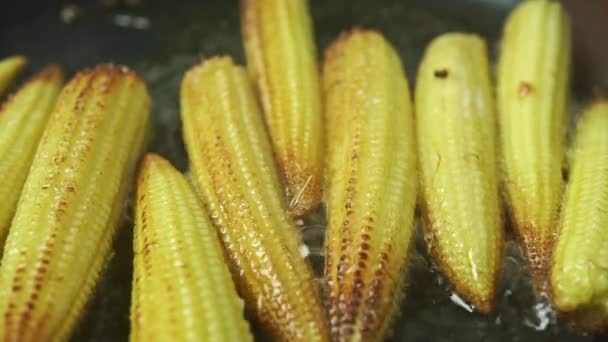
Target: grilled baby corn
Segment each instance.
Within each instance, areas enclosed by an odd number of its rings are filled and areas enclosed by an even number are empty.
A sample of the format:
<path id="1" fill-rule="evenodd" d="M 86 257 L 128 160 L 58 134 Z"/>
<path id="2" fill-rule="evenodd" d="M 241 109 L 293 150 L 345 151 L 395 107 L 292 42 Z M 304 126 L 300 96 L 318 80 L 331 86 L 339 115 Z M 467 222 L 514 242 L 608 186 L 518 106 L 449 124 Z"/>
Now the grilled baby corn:
<path id="1" fill-rule="evenodd" d="M 0 247 L 3 244 L 16 208 L 20 193 L 36 150 L 38 143 L 63 82 L 63 75 L 61 69 L 51 65 L 32 78 L 0 108 L 0 178 L 2 182 L 0 189 L 0 197 L 2 201 L 0 205 Z"/>
<path id="2" fill-rule="evenodd" d="M 182 175 L 160 156 L 150 154 L 145 159 L 138 178 L 134 251 L 135 255 L 131 315 L 131 341 L 253 341 L 243 314 L 243 302 L 238 296 L 228 268 L 225 263 L 222 247 L 215 230 L 193 190 Z"/>
<path id="3" fill-rule="evenodd" d="M 242 28 L 248 68 L 257 90 L 265 116 L 279 169 L 284 181 L 290 212 L 297 218 L 318 206 L 321 195 L 323 163 L 323 138 L 322 117 L 317 64 L 312 25 L 308 11 L 307 0 L 242 0 Z"/>
<path id="4" fill-rule="evenodd" d="M 11 83 L 17 76 L 25 66 L 28 60 L 23 56 L 13 56 L 0 60 L 0 95 L 2 95 Z"/>
<path id="5" fill-rule="evenodd" d="M 459 293 L 480 311 L 487 312 L 493 309 L 502 252 L 503 230 L 498 186 L 496 132 L 496 119 L 490 79 L 486 45 L 480 37 L 468 34 L 450 33 L 436 38 L 427 49 L 418 73 L 415 102 L 423 213 L 429 248 L 442 270 Z"/>
<path id="6" fill-rule="evenodd" d="M 570 58 L 570 23 L 558 1 L 525 1 L 509 16 L 504 30 L 498 72 L 498 104 L 504 193 L 512 223 L 523 245 L 536 286 L 541 289 L 545 284 L 557 222 L 563 183 L 561 171 L 564 153 L 564 138 Z"/>
<path id="7" fill-rule="evenodd" d="M 389 328 L 402 294 L 409 246 L 413 231 L 413 221 L 416 196 L 416 170 L 415 141 L 409 90 L 399 56 L 385 39 L 375 31 L 356 30 L 342 36 L 327 49 L 323 70 L 323 88 L 327 101 L 328 145 L 329 149 L 326 198 L 328 217 L 325 272 L 328 282 L 331 332 L 335 341 L 381 341 Z"/>
<path id="8" fill-rule="evenodd" d="M 558 240 L 554 251 L 551 278 L 551 286 L 554 303 L 561 312 L 574 313 L 572 317 L 580 329 L 591 330 L 606 329 L 608 325 L 608 113 L 608 101 L 603 100 L 596 103 L 585 113 L 579 123 L 573 151 L 569 182 L 566 189 L 562 210 Z"/>
<path id="9" fill-rule="evenodd" d="M 94 287 L 110 248 L 115 229 L 121 214 L 130 176 L 143 145 L 149 110 L 149 98 L 143 81 L 133 72 L 124 67 L 101 65 L 94 69 L 81 72 L 63 89 L 53 110 L 30 169 L 5 246 L 3 259 L 0 268 L 0 314 L 4 321 L 0 330 L 0 339 L 7 341 L 40 341 L 65 340 L 70 333 Z"/>
<path id="10" fill-rule="evenodd" d="M 264 124 L 245 70 L 233 64 L 229 57 L 211 59 L 189 70 L 182 83 L 181 94 L 182 118 L 186 144 L 194 183 L 222 238 L 232 266 L 233 273 L 249 308 L 256 314 L 257 318 L 278 341 L 325 341 L 329 338 L 312 270 L 299 253 L 301 239 L 287 213 L 277 173 L 274 168 L 270 143 L 264 129 Z"/>

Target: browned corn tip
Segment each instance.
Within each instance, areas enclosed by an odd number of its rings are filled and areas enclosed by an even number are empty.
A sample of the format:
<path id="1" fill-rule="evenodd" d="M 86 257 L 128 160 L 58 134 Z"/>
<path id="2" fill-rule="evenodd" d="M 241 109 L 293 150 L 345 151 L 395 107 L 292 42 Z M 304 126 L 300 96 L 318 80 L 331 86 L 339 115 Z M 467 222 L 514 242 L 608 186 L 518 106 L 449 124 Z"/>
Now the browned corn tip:
<path id="1" fill-rule="evenodd" d="M 241 23 L 248 70 L 253 80 L 263 111 L 274 151 L 274 155 L 284 184 L 288 207 L 291 215 L 298 218 L 317 208 L 321 198 L 322 191 L 324 135 L 316 51 L 312 23 L 309 12 L 307 0 L 241 0 Z"/>

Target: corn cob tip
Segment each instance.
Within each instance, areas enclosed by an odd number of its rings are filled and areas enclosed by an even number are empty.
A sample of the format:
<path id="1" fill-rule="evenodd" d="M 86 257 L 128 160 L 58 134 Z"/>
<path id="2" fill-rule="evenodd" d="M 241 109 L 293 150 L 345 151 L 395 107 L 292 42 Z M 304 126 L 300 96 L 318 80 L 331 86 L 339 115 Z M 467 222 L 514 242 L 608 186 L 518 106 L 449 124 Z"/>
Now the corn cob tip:
<path id="1" fill-rule="evenodd" d="M 28 63 L 28 60 L 26 56 L 18 54 L 18 55 L 11 56 L 4 59 L 6 61 L 10 61 L 13 63 L 24 66 Z"/>
<path id="2" fill-rule="evenodd" d="M 450 285 L 453 291 L 459 295 L 467 304 L 470 308 L 484 314 L 491 314 L 495 310 L 497 301 L 496 294 L 496 287 L 499 282 L 500 274 L 499 270 L 495 273 L 491 281 L 492 286 L 486 287 L 484 291 L 473 288 L 465 281 L 461 280 L 460 274 L 450 267 L 443 259 L 440 252 L 437 247 L 438 243 L 433 241 L 434 238 L 431 235 L 426 237 L 429 249 L 428 253 L 436 258 L 436 262 L 446 278 L 450 280 Z M 430 227 L 431 225 L 425 210 L 423 210 L 423 220 L 425 227 Z"/>
<path id="3" fill-rule="evenodd" d="M 46 67 L 37 74 L 37 75 L 29 80 L 41 80 L 53 82 L 63 82 L 64 78 L 64 73 L 62 67 L 56 64 L 54 64 Z"/>
<path id="4" fill-rule="evenodd" d="M 343 54 L 344 45 L 351 39 L 357 36 L 362 37 L 366 36 L 370 39 L 374 39 L 382 43 L 385 39 L 383 35 L 379 30 L 370 28 L 366 28 L 361 26 L 354 26 L 348 30 L 342 31 L 336 39 L 330 43 L 330 44 L 324 51 L 324 57 L 325 61 L 334 59 L 339 55 Z"/>
<path id="5" fill-rule="evenodd" d="M 477 49 L 485 51 L 487 50 L 486 43 L 485 39 L 479 35 L 474 33 L 458 32 L 449 32 L 440 35 L 436 37 L 431 41 L 427 50 L 428 51 L 434 48 L 435 46 L 440 45 L 452 46 L 454 48 L 460 44 L 465 44 L 473 46 Z M 439 75 L 438 78 L 442 78 Z"/>
<path id="6" fill-rule="evenodd" d="M 221 72 L 233 68 L 244 71 L 244 67 L 236 64 L 231 56 L 227 55 L 216 55 L 202 60 L 188 69 L 184 75 L 180 87 L 181 96 L 188 96 L 188 92 L 187 90 L 197 86 L 202 80 L 217 72 Z"/>
<path id="7" fill-rule="evenodd" d="M 65 82 L 64 76 L 64 72 L 62 68 L 58 65 L 53 64 L 45 67 L 39 72 L 31 77 L 24 83 L 23 87 L 28 84 L 36 82 L 44 82 L 56 84 L 61 84 Z"/>
<path id="8" fill-rule="evenodd" d="M 29 85 L 36 82 L 43 82 L 55 84 L 60 84 L 64 83 L 64 73 L 62 68 L 58 65 L 49 65 L 34 75 L 25 82 L 20 88 L 20 90 L 25 88 Z M 13 101 L 14 98 L 17 93 L 14 93 L 9 95 L 5 101 L 0 104 L 0 111 L 3 111 L 6 106 Z"/>
<path id="9" fill-rule="evenodd" d="M 143 170 L 148 168 L 157 164 L 160 164 L 167 163 L 166 159 L 160 155 L 156 153 L 152 152 L 148 152 L 143 156 L 140 168 L 141 169 Z"/>
<path id="10" fill-rule="evenodd" d="M 12 66 L 10 67 L 15 69 L 17 73 L 21 71 L 26 67 L 28 63 L 28 58 L 23 55 L 14 55 L 1 60 L 0 59 L 0 64 L 10 65 Z"/>
<path id="11" fill-rule="evenodd" d="M 491 280 L 492 286 L 486 287 L 484 291 L 477 288 L 473 288 L 468 282 L 461 278 L 461 275 L 443 260 L 442 252 L 437 249 L 438 244 L 433 236 L 430 235 L 425 238 L 429 249 L 428 254 L 434 257 L 441 271 L 450 282 L 449 287 L 462 298 L 472 310 L 485 314 L 491 314 L 495 309 L 497 301 L 496 296 L 496 287 L 499 281 L 500 272 L 496 272 Z M 423 221 L 425 227 L 432 227 L 428 218 L 425 210 L 423 210 Z"/>
<path id="12" fill-rule="evenodd" d="M 186 71 L 184 79 L 182 85 L 186 83 L 186 79 L 190 80 L 194 77 L 199 77 L 206 74 L 211 73 L 215 70 L 221 69 L 222 67 L 233 66 L 239 68 L 243 68 L 242 66 L 236 65 L 233 58 L 229 55 L 216 55 L 211 57 L 204 59 L 194 65 Z"/>
<path id="13" fill-rule="evenodd" d="M 76 81 L 80 79 L 89 77 L 89 75 L 95 74 L 97 78 L 105 75 L 111 78 L 120 77 L 127 77 L 135 79 L 138 82 L 144 82 L 140 75 L 138 73 L 127 66 L 119 64 L 107 63 L 99 64 L 92 68 L 87 68 L 80 71 L 74 76 L 73 81 Z M 104 89 L 109 91 L 111 84 L 107 84 L 109 85 Z"/>
<path id="14" fill-rule="evenodd" d="M 141 188 L 140 186 L 147 174 L 151 172 L 151 170 L 162 165 L 169 164 L 164 157 L 156 153 L 152 152 L 147 152 L 142 158 L 139 167 L 137 177 L 137 182 L 138 186 L 137 189 Z"/>
<path id="15" fill-rule="evenodd" d="M 17 55 L 0 60 L 0 94 L 4 93 L 11 83 L 25 67 L 27 63 L 27 59 L 23 56 Z"/>
<path id="16" fill-rule="evenodd" d="M 539 232 L 548 231 L 532 224 L 525 224 L 520 232 L 515 232 L 518 237 L 523 243 L 521 247 L 523 253 L 527 258 L 530 275 L 536 291 L 543 294 L 547 289 L 547 277 L 549 273 L 551 256 L 555 241 L 557 235 L 553 234 L 546 236 Z"/>

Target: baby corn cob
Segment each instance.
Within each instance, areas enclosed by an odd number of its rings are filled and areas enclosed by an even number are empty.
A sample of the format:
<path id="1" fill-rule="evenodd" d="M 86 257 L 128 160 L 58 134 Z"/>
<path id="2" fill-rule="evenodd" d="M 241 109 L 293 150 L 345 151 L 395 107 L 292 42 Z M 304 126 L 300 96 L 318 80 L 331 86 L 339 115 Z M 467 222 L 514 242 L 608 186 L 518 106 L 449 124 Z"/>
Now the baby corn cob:
<path id="1" fill-rule="evenodd" d="M 409 246 L 413 231 L 413 221 L 416 196 L 416 170 L 415 141 L 409 89 L 399 56 L 388 42 L 378 32 L 358 29 L 342 36 L 327 49 L 323 70 L 323 88 L 327 102 L 328 152 L 326 201 L 328 213 L 325 271 L 329 289 L 329 314 L 332 337 L 336 341 L 382 341 L 388 330 L 402 296 Z"/>
<path id="2" fill-rule="evenodd" d="M 328 334 L 312 270 L 299 253 L 301 239 L 287 212 L 277 173 L 274 168 L 270 143 L 264 129 L 264 124 L 245 70 L 234 65 L 229 57 L 211 59 L 189 70 L 182 83 L 181 98 L 183 127 L 194 183 L 219 231 L 232 266 L 233 273 L 249 308 L 256 314 L 257 318 L 278 341 L 327 341 Z"/>
<path id="3" fill-rule="evenodd" d="M 566 313 L 571 313 L 576 325 L 585 330 L 607 329 L 608 325 L 608 101 L 604 100 L 596 103 L 585 113 L 580 121 L 573 151 L 573 158 L 570 170 L 570 179 L 566 189 L 562 210 L 559 234 L 553 256 L 551 279 L 551 286 L 554 303 L 559 310 Z"/>
<path id="4" fill-rule="evenodd" d="M 28 60 L 23 56 L 13 56 L 0 60 L 0 95 L 2 95 L 11 83 L 17 76 L 25 66 Z"/>
<path id="5" fill-rule="evenodd" d="M 496 117 L 490 79 L 486 45 L 484 41 L 476 35 L 449 33 L 436 38 L 427 49 L 418 73 L 415 102 L 423 213 L 430 251 L 458 293 L 480 311 L 487 312 L 493 309 L 502 253 L 503 229 L 498 187 L 496 129 Z"/>
<path id="6" fill-rule="evenodd" d="M 306 0 L 242 0 L 242 28 L 248 68 L 261 101 L 280 173 L 284 181 L 290 211 L 296 218 L 316 208 L 320 200 L 322 188 L 323 154 L 323 130 L 316 50 L 314 40 L 312 25 Z"/>
<path id="7" fill-rule="evenodd" d="M 41 341 L 64 340 L 69 336 L 95 284 L 110 249 L 112 240 L 122 209 L 130 177 L 143 145 L 149 110 L 149 98 L 143 81 L 133 72 L 124 67 L 101 65 L 94 69 L 81 72 L 63 89 L 53 110 L 30 169 L 5 246 L 3 259 L 0 268 L 0 313 L 4 321 L 0 330 L 0 339 L 7 341 Z"/>
<path id="8" fill-rule="evenodd" d="M 564 157 L 564 138 L 570 58 L 570 27 L 569 20 L 558 2 L 540 0 L 523 2 L 509 17 L 504 30 L 498 72 L 498 104 L 504 193 L 512 224 L 523 245 L 536 286 L 541 290 L 545 285 L 551 251 L 554 240 L 563 185 L 561 169 Z"/>
<path id="9" fill-rule="evenodd" d="M 252 341 L 252 336 L 243 315 L 243 302 L 238 296 L 228 268 L 225 263 L 223 251 L 215 230 L 192 189 L 185 179 L 168 161 L 157 155 L 150 154 L 145 159 L 138 178 L 134 251 L 135 255 L 131 315 L 131 341 Z"/>
<path id="10" fill-rule="evenodd" d="M 61 69 L 51 65 L 29 80 L 23 87 L 4 104 L 0 110 L 0 178 L 2 182 L 0 189 L 0 197 L 2 201 L 0 205 L 0 247 L 4 243 L 19 197 L 20 193 L 36 150 L 38 143 L 63 82 L 63 75 Z"/>

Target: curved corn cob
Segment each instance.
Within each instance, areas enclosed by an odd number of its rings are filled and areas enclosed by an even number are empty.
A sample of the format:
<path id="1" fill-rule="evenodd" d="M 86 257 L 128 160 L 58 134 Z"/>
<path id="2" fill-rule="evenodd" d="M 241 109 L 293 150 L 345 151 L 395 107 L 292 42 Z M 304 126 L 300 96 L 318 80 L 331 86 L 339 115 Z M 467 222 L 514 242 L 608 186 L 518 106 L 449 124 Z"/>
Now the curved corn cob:
<path id="1" fill-rule="evenodd" d="M 0 247 L 4 243 L 19 197 L 40 138 L 63 82 L 63 75 L 61 69 L 51 65 L 29 80 L 22 88 L 1 106 L 0 113 L 0 178 L 2 182 L 0 189 L 0 197 L 2 201 L 0 205 Z"/>
<path id="2" fill-rule="evenodd" d="M 223 251 L 215 230 L 192 189 L 185 179 L 168 161 L 157 155 L 150 154 L 145 157 L 138 179 L 134 250 L 135 255 L 131 313 L 131 341 L 253 341 L 248 325 L 243 316 L 243 302 L 238 296 L 228 268 L 225 263 Z"/>
<path id="3" fill-rule="evenodd" d="M 523 2 L 510 16 L 504 29 L 498 73 L 498 101 L 504 193 L 512 223 L 523 245 L 536 286 L 542 289 L 545 284 L 557 221 L 563 184 L 561 171 L 564 154 L 564 139 L 570 56 L 570 27 L 569 20 L 558 2 L 540 0 Z"/>
<path id="4" fill-rule="evenodd" d="M 491 87 L 486 45 L 479 36 L 451 32 L 435 39 L 427 49 L 418 72 L 415 103 L 423 212 L 430 250 L 443 271 L 459 293 L 481 311 L 487 312 L 493 309 L 502 253 L 503 229 L 498 186 L 495 107 Z"/>
<path id="5" fill-rule="evenodd" d="M 334 341 L 381 341 L 387 333 L 402 295 L 408 252 L 413 230 L 413 221 L 416 196 L 416 172 L 415 141 L 409 90 L 399 56 L 381 34 L 373 31 L 355 30 L 342 36 L 327 49 L 323 71 L 324 94 L 327 100 L 328 144 L 329 149 L 326 200 L 328 213 L 328 222 L 326 244 L 326 273 L 329 289 L 330 320 Z"/>
<path id="6" fill-rule="evenodd" d="M 144 83 L 136 74 L 124 67 L 102 66 L 79 73 L 62 91 L 51 115 L 30 169 L 6 243 L 0 271 L 0 313 L 3 320 L 0 338 L 7 341 L 38 341 L 65 340 L 70 333 L 92 291 L 111 246 L 112 238 L 121 213 L 130 177 L 143 144 L 149 109 L 149 100 Z"/>
<path id="7" fill-rule="evenodd" d="M 553 257 L 551 284 L 553 300 L 558 309 L 563 312 L 574 312 L 574 320 L 582 329 L 589 330 L 607 329 L 608 325 L 608 101 L 602 101 L 594 104 L 583 116 L 579 122 L 573 152 L 573 163 L 570 169 L 570 180 L 565 192 L 559 234 Z"/>
<path id="8" fill-rule="evenodd" d="M 300 237 L 287 214 L 269 143 L 258 107 L 245 70 L 234 65 L 229 57 L 211 59 L 191 69 L 183 79 L 181 92 L 182 117 L 186 144 L 194 182 L 221 235 L 231 263 L 234 276 L 249 307 L 261 322 L 277 339 L 287 341 L 327 341 L 326 326 L 312 270 L 299 253 Z"/>
<path id="9" fill-rule="evenodd" d="M 23 56 L 18 55 L 6 58 L 0 61 L 0 95 L 2 95 L 12 82 L 23 69 L 27 63 L 27 59 Z"/>
<path id="10" fill-rule="evenodd" d="M 317 59 L 311 20 L 308 11 L 307 0 L 242 0 L 242 29 L 248 68 L 257 90 L 268 127 L 280 173 L 284 180 L 290 212 L 296 217 L 301 216 L 317 207 L 321 197 L 323 162 L 323 130 Z"/>

